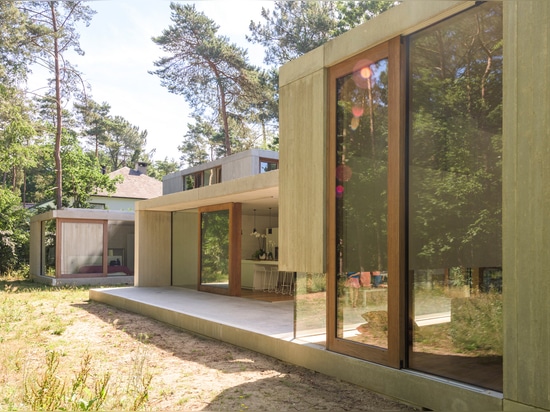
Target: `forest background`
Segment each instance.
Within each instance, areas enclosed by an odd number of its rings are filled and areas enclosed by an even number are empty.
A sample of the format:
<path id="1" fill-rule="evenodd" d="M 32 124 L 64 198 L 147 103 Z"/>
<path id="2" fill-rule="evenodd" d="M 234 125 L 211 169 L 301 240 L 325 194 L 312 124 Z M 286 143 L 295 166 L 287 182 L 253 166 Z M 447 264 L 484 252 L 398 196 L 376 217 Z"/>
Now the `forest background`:
<path id="1" fill-rule="evenodd" d="M 80 33 L 88 28 L 94 17 L 94 2 L 78 1 L 27 1 L 3 0 L 0 4 L 0 169 L 2 176 L 0 191 L 0 274 L 16 271 L 28 272 L 29 217 L 45 210 L 34 206 L 53 200 L 56 208 L 72 207 L 87 208 L 89 197 L 99 190 L 115 191 L 117 181 L 109 178 L 108 173 L 124 166 L 133 167 L 137 161 L 149 163 L 148 174 L 157 179 L 182 167 L 195 165 L 252 148 L 278 149 L 278 67 L 373 17 L 398 3 L 391 1 L 330 1 L 326 2 L 274 1 L 272 9 L 263 7 L 257 21 L 250 21 L 246 41 L 264 47 L 264 67 L 251 65 L 247 49 L 232 42 L 230 38 L 219 34 L 219 25 L 189 2 L 172 2 L 169 6 L 171 25 L 150 40 L 159 47 L 160 58 L 153 62 L 155 69 L 149 72 L 160 79 L 160 87 L 183 98 L 191 109 L 191 115 L 178 150 L 179 160 L 154 160 L 154 149 L 147 151 L 148 130 L 112 112 L 108 101 L 94 101 L 93 86 L 69 59 L 76 54 L 85 55 L 79 43 Z M 41 89 L 30 89 L 29 81 L 32 71 L 39 67 L 44 76 Z"/>

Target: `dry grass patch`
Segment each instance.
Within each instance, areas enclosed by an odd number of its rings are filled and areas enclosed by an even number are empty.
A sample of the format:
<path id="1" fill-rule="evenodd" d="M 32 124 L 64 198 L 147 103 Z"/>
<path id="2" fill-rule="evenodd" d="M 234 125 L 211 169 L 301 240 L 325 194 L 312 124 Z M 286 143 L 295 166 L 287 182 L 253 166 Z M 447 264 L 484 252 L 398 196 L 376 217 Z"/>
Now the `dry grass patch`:
<path id="1" fill-rule="evenodd" d="M 88 300 L 88 288 L 48 287 L 19 278 L 0 277 L 0 367 L 0 410 L 186 410 L 305 410 L 414 410 L 403 405 L 374 394 L 362 388 L 234 346 L 192 334 L 142 316 Z"/>

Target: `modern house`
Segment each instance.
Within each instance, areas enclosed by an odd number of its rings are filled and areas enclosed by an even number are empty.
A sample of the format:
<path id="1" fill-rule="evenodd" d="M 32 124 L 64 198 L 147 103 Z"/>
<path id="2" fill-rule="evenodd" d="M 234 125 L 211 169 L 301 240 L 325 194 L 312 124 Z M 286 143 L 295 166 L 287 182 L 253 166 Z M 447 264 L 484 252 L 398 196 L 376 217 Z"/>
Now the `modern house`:
<path id="1" fill-rule="evenodd" d="M 279 156 L 278 152 L 268 150 L 256 149 L 251 149 L 224 158 L 220 158 L 206 163 L 188 168 L 168 175 L 163 178 L 163 194 L 167 194 L 194 189 L 244 177 L 255 175 L 278 169 L 278 162 Z"/>
<path id="2" fill-rule="evenodd" d="M 74 284 L 134 284 L 134 205 L 136 201 L 161 196 L 163 183 L 146 175 L 146 164 L 139 162 L 134 170 L 126 167 L 110 173 L 110 177 L 123 176 L 123 180 L 117 184 L 116 190 L 112 195 L 102 191 L 90 197 L 90 202 L 94 209 L 82 209 L 70 208 L 59 210 L 51 210 L 31 217 L 30 256 L 30 272 L 34 280 L 51 285 Z"/>
<path id="3" fill-rule="evenodd" d="M 135 284 L 124 299 L 104 290 L 90 292 L 91 298 L 120 306 L 349 381 L 394 398 L 431 410 L 550 410 L 550 334 L 549 275 L 550 218 L 548 214 L 550 169 L 550 2 L 543 0 L 488 1 L 407 1 L 288 64 L 280 69 L 280 169 L 190 190 L 180 175 L 177 191 L 169 188 L 164 196 L 136 203 L 136 251 Z M 193 291 L 193 299 L 209 301 L 210 292 L 238 297 L 247 283 L 243 274 L 251 232 L 278 227 L 276 272 L 253 262 L 252 288 L 269 289 L 271 276 L 293 273 L 293 336 L 291 340 L 267 339 L 244 329 L 229 335 L 226 324 L 215 324 L 214 316 L 197 320 L 168 311 L 167 304 L 148 306 L 131 298 L 131 290 Z M 271 212 L 278 220 L 270 225 Z M 315 334 L 315 345 L 306 340 Z"/>

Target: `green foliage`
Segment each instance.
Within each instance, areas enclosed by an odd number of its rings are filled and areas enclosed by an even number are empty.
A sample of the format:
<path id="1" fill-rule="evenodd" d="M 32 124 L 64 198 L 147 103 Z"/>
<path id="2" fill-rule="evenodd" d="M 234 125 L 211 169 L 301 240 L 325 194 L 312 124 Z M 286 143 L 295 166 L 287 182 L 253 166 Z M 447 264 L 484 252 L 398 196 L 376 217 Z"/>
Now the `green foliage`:
<path id="1" fill-rule="evenodd" d="M 111 376 L 108 372 L 94 379 L 93 383 L 89 384 L 88 380 L 92 377 L 91 358 L 89 354 L 84 355 L 80 369 L 76 373 L 72 382 L 68 382 L 60 377 L 58 372 L 61 355 L 58 351 L 49 351 L 46 355 L 46 364 L 44 372 L 36 378 L 28 377 L 25 381 L 25 404 L 31 407 L 33 411 L 43 410 L 48 411 L 58 410 L 79 411 L 97 411 L 101 410 L 107 398 L 108 392 L 108 386 Z M 140 406 L 144 403 L 140 402 Z"/>
<path id="2" fill-rule="evenodd" d="M 150 73 L 159 76 L 162 85 L 172 93 L 183 95 L 196 115 L 212 123 L 214 131 L 223 130 L 223 143 L 215 150 L 225 155 L 231 154 L 243 134 L 251 133 L 248 124 L 261 117 L 267 108 L 262 104 L 269 95 L 269 91 L 260 80 L 262 74 L 248 63 L 248 56 L 245 50 L 230 42 L 228 38 L 217 34 L 219 27 L 203 13 L 197 11 L 193 5 L 170 4 L 172 25 L 163 31 L 162 35 L 152 39 L 167 55 L 154 63 L 158 69 Z"/>
<path id="3" fill-rule="evenodd" d="M 396 5 L 398 1 L 365 0 L 364 0 L 359 1 L 336 1 L 337 15 L 338 15 L 336 27 L 333 33 L 333 38 L 369 20 L 392 7 Z"/>
<path id="4" fill-rule="evenodd" d="M 66 176 L 63 180 L 64 205 L 77 208 L 89 208 L 88 200 L 90 196 L 98 191 L 105 190 L 111 193 L 116 190 L 116 183 L 121 181 L 122 177 L 112 179 L 106 174 L 102 174 L 101 167 L 97 159 L 85 153 L 79 145 L 75 137 L 67 137 L 66 142 L 62 150 L 62 157 Z"/>
<path id="5" fill-rule="evenodd" d="M 76 23 L 83 23 L 88 25 L 95 12 L 81 2 L 68 1 L 64 2 L 51 1 L 45 2 L 36 1 L 18 3 L 19 9 L 27 15 L 29 41 L 35 51 L 31 56 L 31 60 L 47 69 L 54 79 L 49 83 L 50 87 L 46 95 L 55 103 L 55 118 L 52 123 L 55 127 L 54 157 L 56 174 L 55 194 L 55 201 L 57 208 L 61 208 L 63 196 L 63 169 L 61 157 L 61 143 L 63 132 L 63 105 L 73 95 L 79 92 L 84 92 L 81 87 L 83 83 L 80 73 L 70 63 L 65 57 L 65 53 L 72 50 L 81 55 L 84 54 L 79 43 L 79 34 L 76 28 Z"/>
<path id="6" fill-rule="evenodd" d="M 29 46 L 26 28 L 26 16 L 18 9 L 16 0 L 4 0 L 0 2 L 0 84 L 5 85 L 15 85 L 20 80 L 25 79 L 27 74 L 29 61 L 28 57 L 31 50 Z"/>
<path id="7" fill-rule="evenodd" d="M 251 42 L 263 45 L 265 49 L 265 55 L 264 62 L 269 65 L 280 66 L 322 45 L 331 39 L 360 24 L 395 5 L 396 1 L 329 1 L 323 2 L 301 1 L 275 1 L 273 11 L 263 8 L 261 14 L 264 23 L 251 21 L 249 27 L 251 34 L 246 38 Z"/>
<path id="8" fill-rule="evenodd" d="M 171 173 L 175 172 L 179 170 L 179 165 L 176 161 L 166 158 L 163 160 L 153 162 L 148 169 L 148 175 L 161 181 L 163 177 Z"/>
<path id="9" fill-rule="evenodd" d="M 503 311 L 502 295 L 499 293 L 490 292 L 480 294 L 476 296 L 467 298 L 454 298 L 451 302 L 451 307 L 452 319 L 450 329 L 450 334 L 457 350 L 463 352 L 474 352 L 481 351 L 502 356 L 503 352 Z"/>
<path id="10" fill-rule="evenodd" d="M 481 7 L 464 16 L 454 24 L 442 24 L 413 37 L 411 44 L 411 104 L 412 116 L 410 154 L 411 181 L 409 192 L 416 194 L 411 206 L 411 250 L 412 267 L 484 266 L 501 263 L 502 142 L 502 37 L 501 10 L 499 5 L 491 7 Z"/>
<path id="11" fill-rule="evenodd" d="M 182 145 L 178 146 L 178 150 L 182 153 L 180 160 L 185 164 L 189 166 L 194 166 L 214 160 L 219 157 L 223 156 L 223 130 L 214 126 L 211 122 L 206 120 L 199 116 L 194 116 L 195 123 L 188 123 L 186 132 Z"/>
<path id="12" fill-rule="evenodd" d="M 263 45 L 265 49 L 265 63 L 278 66 L 296 58 L 322 45 L 332 38 L 337 25 L 336 16 L 336 8 L 334 2 L 284 1 L 275 1 L 273 11 L 263 8 L 261 13 L 264 23 L 250 22 L 249 28 L 251 35 L 246 37 L 249 41 Z"/>
<path id="13" fill-rule="evenodd" d="M 4 273 L 21 268 L 24 263 L 28 260 L 29 225 L 26 219 L 28 215 L 27 211 L 20 206 L 20 201 L 16 195 L 11 191 L 0 187 L 0 273 Z"/>
<path id="14" fill-rule="evenodd" d="M 204 283 L 227 282 L 229 271 L 229 212 L 225 210 L 210 212 L 202 212 L 201 217 L 202 226 L 201 231 L 201 281 Z"/>

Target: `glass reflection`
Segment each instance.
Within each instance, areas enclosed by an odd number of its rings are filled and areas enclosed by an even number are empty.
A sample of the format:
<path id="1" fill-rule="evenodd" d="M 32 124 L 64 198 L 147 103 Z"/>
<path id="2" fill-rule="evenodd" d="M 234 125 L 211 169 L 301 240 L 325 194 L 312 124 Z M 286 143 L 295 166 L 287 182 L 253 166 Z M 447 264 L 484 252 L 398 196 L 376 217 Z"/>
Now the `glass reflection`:
<path id="1" fill-rule="evenodd" d="M 103 273 L 103 223 L 62 222 L 61 227 L 61 244 L 60 269 L 61 275 L 81 273 Z"/>
<path id="2" fill-rule="evenodd" d="M 500 3 L 486 3 L 412 36 L 410 43 L 410 94 L 409 189 L 409 262 L 412 333 L 410 364 L 411 368 L 502 391 L 502 238 L 501 219 L 502 197 L 501 191 L 502 119 L 502 7 Z"/>
<path id="3" fill-rule="evenodd" d="M 41 273 L 43 276 L 56 277 L 56 240 L 57 236 L 56 229 L 56 221 L 53 220 L 42 221 L 41 226 L 42 239 L 41 246 L 42 249 L 41 254 Z"/>
<path id="4" fill-rule="evenodd" d="M 295 301 L 295 337 L 324 347 L 326 340 L 326 274 L 322 273 L 302 273 L 300 272 L 296 274 Z"/>
<path id="5" fill-rule="evenodd" d="M 229 283 L 229 210 L 221 210 L 219 211 L 205 212 L 201 213 L 201 285 L 227 288 Z"/>
<path id="6" fill-rule="evenodd" d="M 380 347 L 387 348 L 387 179 L 388 131 L 387 90 L 387 59 L 374 62 L 362 60 L 355 65 L 353 72 L 337 80 L 337 127 L 336 192 L 337 280 L 337 337 Z"/>

